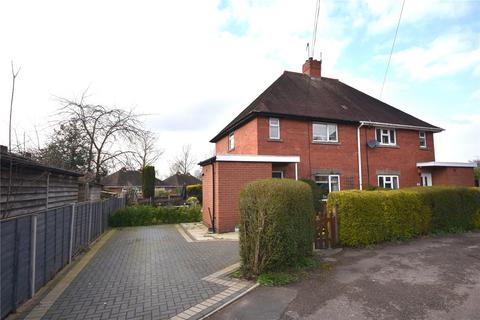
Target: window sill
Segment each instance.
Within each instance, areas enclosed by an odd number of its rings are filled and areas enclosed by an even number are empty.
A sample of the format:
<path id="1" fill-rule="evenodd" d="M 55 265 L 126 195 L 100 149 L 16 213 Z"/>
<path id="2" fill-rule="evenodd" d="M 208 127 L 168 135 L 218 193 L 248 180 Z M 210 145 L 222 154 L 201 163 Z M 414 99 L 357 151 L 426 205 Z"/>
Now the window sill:
<path id="1" fill-rule="evenodd" d="M 335 142 L 321 141 L 313 141 L 310 143 L 315 144 L 330 145 L 340 145 L 340 143 L 339 142 Z"/>
<path id="2" fill-rule="evenodd" d="M 384 145 L 380 144 L 376 146 L 379 148 L 394 148 L 394 149 L 396 148 L 397 149 L 401 147 L 398 145 Z"/>
<path id="3" fill-rule="evenodd" d="M 235 150 L 235 148 L 231 148 L 233 149 L 229 149 L 228 148 L 227 153 L 229 153 Z"/>
<path id="4" fill-rule="evenodd" d="M 276 139 L 268 138 L 267 141 L 270 142 L 283 142 L 283 140 L 281 139 Z"/>
<path id="5" fill-rule="evenodd" d="M 424 151 L 429 151 L 431 150 L 427 147 L 419 147 L 419 150 Z"/>

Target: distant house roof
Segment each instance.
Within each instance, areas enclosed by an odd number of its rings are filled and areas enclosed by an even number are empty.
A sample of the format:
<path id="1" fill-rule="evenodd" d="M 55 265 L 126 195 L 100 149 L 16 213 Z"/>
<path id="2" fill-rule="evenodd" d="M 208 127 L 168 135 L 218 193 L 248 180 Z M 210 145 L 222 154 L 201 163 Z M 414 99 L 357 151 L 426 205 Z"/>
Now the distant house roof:
<path id="1" fill-rule="evenodd" d="M 201 184 L 201 180 L 195 177 L 190 174 L 185 174 L 177 173 L 173 175 L 164 180 L 162 183 L 163 186 L 181 186 L 186 185 Z"/>
<path id="2" fill-rule="evenodd" d="M 16 166 L 27 167 L 46 171 L 50 172 L 77 177 L 83 176 L 83 174 L 78 172 L 73 171 L 54 167 L 43 164 L 33 159 L 9 152 L 8 152 L 4 146 L 1 146 L 0 151 L 0 162 L 2 166 L 9 166 L 12 162 L 12 166 Z"/>
<path id="3" fill-rule="evenodd" d="M 142 186 L 142 179 L 141 172 L 137 170 L 131 170 L 121 169 L 121 170 L 106 176 L 101 180 L 101 184 L 105 186 Z M 162 180 L 155 178 L 155 186 L 159 186 L 162 185 Z"/>
<path id="4" fill-rule="evenodd" d="M 332 121 L 348 123 L 358 123 L 362 121 L 420 127 L 433 131 L 441 131 L 442 129 L 419 119 L 345 84 L 337 79 L 323 77 L 317 78 L 301 73 L 286 71 L 245 109 L 209 142 L 215 142 L 235 129 L 256 116 L 272 116 L 323 121 Z"/>

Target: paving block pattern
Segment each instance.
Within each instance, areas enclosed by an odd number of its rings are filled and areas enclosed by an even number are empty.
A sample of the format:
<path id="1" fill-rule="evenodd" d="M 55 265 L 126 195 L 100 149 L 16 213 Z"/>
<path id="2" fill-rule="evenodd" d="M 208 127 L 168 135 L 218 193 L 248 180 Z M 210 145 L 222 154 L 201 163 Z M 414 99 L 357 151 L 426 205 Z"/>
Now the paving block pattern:
<path id="1" fill-rule="evenodd" d="M 46 313 L 43 319 L 169 319 L 177 316 L 181 319 L 197 319 L 210 312 L 223 303 L 225 299 L 230 298 L 248 289 L 249 283 L 224 278 L 226 268 L 239 261 L 237 241 L 186 242 L 173 225 L 145 227 L 126 228 L 117 231 L 114 235 L 86 266 Z"/>

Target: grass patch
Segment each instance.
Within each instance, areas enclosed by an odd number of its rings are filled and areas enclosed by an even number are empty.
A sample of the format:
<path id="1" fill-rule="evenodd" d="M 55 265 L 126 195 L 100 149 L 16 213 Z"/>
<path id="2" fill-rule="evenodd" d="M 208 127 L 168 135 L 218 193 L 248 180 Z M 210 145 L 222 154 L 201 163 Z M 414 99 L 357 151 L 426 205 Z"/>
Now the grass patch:
<path id="1" fill-rule="evenodd" d="M 261 273 L 257 278 L 258 283 L 264 286 L 274 286 L 285 285 L 294 282 L 303 277 L 307 275 L 307 271 L 311 270 L 316 269 L 322 266 L 318 257 L 313 256 L 311 257 L 304 257 L 299 259 L 295 265 L 291 267 L 276 271 L 269 271 Z M 239 269 L 239 274 L 242 274 Z"/>

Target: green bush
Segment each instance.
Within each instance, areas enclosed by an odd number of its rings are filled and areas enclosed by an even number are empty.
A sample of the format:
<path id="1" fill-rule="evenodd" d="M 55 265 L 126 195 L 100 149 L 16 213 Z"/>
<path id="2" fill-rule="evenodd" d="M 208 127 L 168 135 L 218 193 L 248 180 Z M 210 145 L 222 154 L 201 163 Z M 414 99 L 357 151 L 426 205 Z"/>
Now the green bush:
<path id="1" fill-rule="evenodd" d="M 275 271 L 295 264 L 306 256 L 311 255 L 314 230 L 314 212 L 311 188 L 305 183 L 288 179 L 268 179 L 253 182 L 247 185 L 240 193 L 240 253 L 242 261 L 242 272 L 247 275 L 258 275 L 265 271 Z"/>
<path id="2" fill-rule="evenodd" d="M 189 197 L 196 197 L 201 205 L 202 201 L 202 185 L 200 184 L 196 184 L 194 185 L 188 185 L 187 188 L 187 193 Z"/>
<path id="3" fill-rule="evenodd" d="M 307 179 L 302 179 L 303 182 L 307 183 L 310 187 L 312 191 L 312 196 L 315 212 L 318 212 L 322 210 L 323 206 L 323 201 L 321 200 L 325 199 L 328 193 L 324 190 L 319 187 L 313 180 Z"/>
<path id="4" fill-rule="evenodd" d="M 144 198 L 151 198 L 155 196 L 155 189 L 154 185 L 155 181 L 155 168 L 152 166 L 147 166 L 142 169 L 142 193 Z"/>
<path id="5" fill-rule="evenodd" d="M 332 193 L 328 200 L 328 209 L 330 213 L 335 205 L 339 220 L 339 233 L 341 242 L 345 245 L 350 246 L 368 245 L 384 241 L 399 239 L 406 239 L 422 234 L 463 230 L 470 230 L 476 227 L 476 222 L 480 214 L 480 189 L 476 188 L 431 187 L 427 188 L 413 188 L 385 191 L 381 190 L 373 191 L 343 191 Z"/>
<path id="6" fill-rule="evenodd" d="M 190 222 L 197 222 L 201 220 L 201 212 L 199 207 L 161 207 L 143 206 L 131 206 L 119 209 L 109 219 L 109 225 L 113 227 L 142 226 Z"/>

